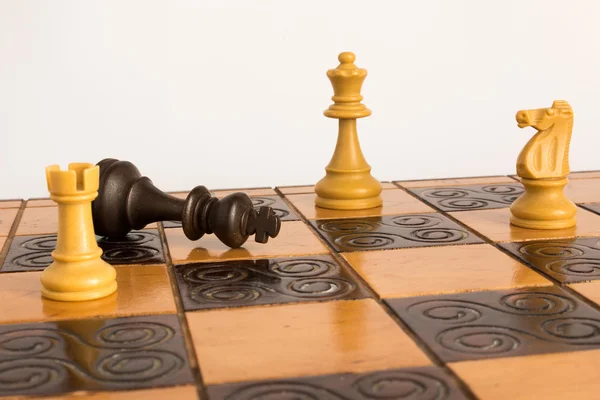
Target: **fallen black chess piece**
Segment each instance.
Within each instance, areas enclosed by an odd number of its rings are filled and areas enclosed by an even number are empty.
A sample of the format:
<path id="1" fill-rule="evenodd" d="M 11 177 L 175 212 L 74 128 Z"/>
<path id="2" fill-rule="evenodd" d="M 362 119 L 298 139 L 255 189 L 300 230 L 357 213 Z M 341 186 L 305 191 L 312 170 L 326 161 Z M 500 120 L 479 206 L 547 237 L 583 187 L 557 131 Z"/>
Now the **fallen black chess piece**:
<path id="1" fill-rule="evenodd" d="M 275 238 L 279 232 L 281 223 L 279 218 L 270 207 L 261 207 L 256 211 L 250 198 L 245 193 L 237 192 L 220 199 L 211 196 L 210 192 L 203 186 L 198 186 L 191 190 L 185 200 L 165 193 L 155 187 L 150 179 L 142 175 L 134 164 L 130 162 L 107 158 L 98 163 L 100 170 L 100 184 L 97 197 L 92 203 L 92 215 L 96 235 L 111 238 L 125 237 L 131 230 L 139 230 L 151 223 L 161 221 L 179 221 L 187 238 L 197 240 L 206 234 L 213 234 L 229 247 L 237 248 L 243 245 L 250 235 L 255 235 L 255 242 L 266 243 L 269 237 Z"/>

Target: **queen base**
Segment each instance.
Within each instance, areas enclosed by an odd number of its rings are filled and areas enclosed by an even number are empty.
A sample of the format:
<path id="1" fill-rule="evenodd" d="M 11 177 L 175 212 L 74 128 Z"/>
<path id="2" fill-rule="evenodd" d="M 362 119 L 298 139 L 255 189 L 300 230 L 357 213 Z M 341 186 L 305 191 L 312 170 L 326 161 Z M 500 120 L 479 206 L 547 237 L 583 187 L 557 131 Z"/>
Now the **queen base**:
<path id="1" fill-rule="evenodd" d="M 527 229 L 552 230 L 570 228 L 576 226 L 576 215 L 577 209 L 575 204 L 565 196 L 563 190 L 568 182 L 567 178 L 557 179 L 536 179 L 536 180 L 521 178 L 521 181 L 525 188 L 524 194 L 512 203 L 510 209 L 511 213 L 510 224 Z"/>
<path id="2" fill-rule="evenodd" d="M 320 208 L 340 210 L 357 210 L 375 208 L 380 206 L 384 203 L 381 196 L 382 188 L 382 184 L 369 174 L 370 169 L 366 169 L 362 171 L 348 171 L 340 172 L 327 168 L 327 175 L 316 184 L 315 189 L 317 196 L 315 200 L 315 205 Z"/>
<path id="3" fill-rule="evenodd" d="M 342 199 L 335 199 L 325 198 L 317 196 L 315 200 L 315 205 L 320 208 L 340 210 L 357 210 L 374 208 L 378 207 L 382 205 L 382 200 L 381 196 L 377 196 L 368 198 L 360 199 L 352 199 L 348 200 Z"/>

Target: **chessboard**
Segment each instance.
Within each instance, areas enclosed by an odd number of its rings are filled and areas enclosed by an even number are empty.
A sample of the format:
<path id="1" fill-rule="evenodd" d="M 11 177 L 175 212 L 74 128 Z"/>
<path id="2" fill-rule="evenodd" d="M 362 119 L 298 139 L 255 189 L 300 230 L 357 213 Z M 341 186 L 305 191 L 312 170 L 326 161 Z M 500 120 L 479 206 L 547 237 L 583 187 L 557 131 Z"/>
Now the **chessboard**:
<path id="1" fill-rule="evenodd" d="M 564 192 L 577 206 L 577 226 L 569 229 L 533 230 L 509 225 L 509 205 L 524 191 L 519 179 L 512 175 L 382 183 L 383 206 L 353 211 L 316 208 L 314 185 L 211 191 L 219 199 L 235 190 L 248 194 L 256 207 L 269 205 L 281 219 L 280 235 L 264 244 L 249 241 L 239 248 L 227 247 L 211 234 L 193 242 L 186 238 L 177 222 L 159 222 L 131 232 L 124 239 L 96 238 L 105 260 L 117 269 L 118 293 L 94 301 L 72 302 L 51 301 L 40 296 L 40 274 L 51 262 L 57 236 L 57 205 L 49 199 L 0 201 L 0 397 L 12 399 L 367 399 L 600 399 L 600 171 L 572 172 Z M 186 191 L 171 194 L 185 199 Z"/>

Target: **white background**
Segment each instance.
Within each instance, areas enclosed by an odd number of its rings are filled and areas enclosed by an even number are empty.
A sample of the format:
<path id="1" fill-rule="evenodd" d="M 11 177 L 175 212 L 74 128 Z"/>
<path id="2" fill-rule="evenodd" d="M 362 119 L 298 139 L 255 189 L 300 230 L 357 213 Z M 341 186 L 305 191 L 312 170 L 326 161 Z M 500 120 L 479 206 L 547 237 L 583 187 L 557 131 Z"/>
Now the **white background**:
<path id="1" fill-rule="evenodd" d="M 516 156 L 535 130 L 517 128 L 514 116 L 518 109 L 549 107 L 556 98 L 568 100 L 576 113 L 571 150 L 572 170 L 600 169 L 599 149 L 600 47 L 600 2 L 532 0 L 346 1 L 317 0 L 285 1 L 232 0 L 48 1 L 0 0 L 0 198 L 48 196 L 44 168 L 53 163 L 65 167 L 70 162 L 96 162 L 107 156 L 132 161 L 163 190 L 185 190 L 200 184 L 212 188 L 311 184 L 320 179 L 336 145 L 337 121 L 323 116 L 333 93 L 325 71 L 336 66 L 339 51 L 356 52 L 356 64 L 369 72 L 363 87 L 364 102 L 374 113 L 359 121 L 358 128 L 363 151 L 377 179 L 387 180 L 515 173 Z"/>

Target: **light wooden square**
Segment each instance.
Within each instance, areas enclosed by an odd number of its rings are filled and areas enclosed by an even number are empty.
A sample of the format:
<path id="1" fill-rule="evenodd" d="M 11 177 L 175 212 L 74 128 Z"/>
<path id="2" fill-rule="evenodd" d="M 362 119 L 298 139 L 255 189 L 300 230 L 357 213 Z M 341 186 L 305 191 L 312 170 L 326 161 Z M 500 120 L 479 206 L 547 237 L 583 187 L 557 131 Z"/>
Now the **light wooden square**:
<path id="1" fill-rule="evenodd" d="M 308 219 L 328 219 L 369 217 L 386 215 L 428 213 L 435 212 L 431 207 L 401 189 L 391 189 L 387 190 L 383 190 L 381 195 L 383 200 L 383 206 L 368 209 L 356 210 L 333 210 L 321 208 L 315 205 L 316 194 L 312 193 L 308 194 L 304 194 L 286 195 L 287 199 Z"/>
<path id="2" fill-rule="evenodd" d="M 428 187 L 459 186 L 470 185 L 493 184 L 513 184 L 518 183 L 516 180 L 508 176 L 489 176 L 487 177 L 470 177 L 460 178 L 438 179 L 407 181 L 395 181 L 395 183 L 405 188 L 423 188 Z"/>
<path id="3" fill-rule="evenodd" d="M 26 207 L 21 218 L 19 225 L 16 232 L 16 235 L 37 235 L 56 234 L 58 231 L 58 206 L 41 206 L 37 207 Z M 152 222 L 143 229 L 157 229 L 157 224 Z"/>
<path id="4" fill-rule="evenodd" d="M 196 387 L 189 385 L 188 386 L 168 387 L 158 387 L 140 390 L 118 391 L 87 392 L 73 393 L 49 397 L 46 397 L 6 398 L 6 400 L 97 400 L 161 400 L 165 399 L 180 400 L 195 400 L 199 399 Z"/>
<path id="5" fill-rule="evenodd" d="M 489 244 L 475 244 L 473 245 L 447 246 L 436 247 L 344 253 L 343 256 L 350 264 L 382 298 L 392 298 L 489 290 L 497 290 L 530 286 L 540 286 L 553 285 L 550 281 Z"/>
<path id="6" fill-rule="evenodd" d="M 57 206 L 56 202 L 48 198 L 44 198 L 46 199 L 31 199 L 27 201 L 26 207 L 42 207 Z"/>
<path id="7" fill-rule="evenodd" d="M 552 230 L 541 230 L 527 229 L 514 226 L 510 224 L 510 208 L 457 212 L 450 213 L 450 215 L 469 227 L 495 242 L 512 242 L 534 240 L 569 238 L 583 236 L 600 236 L 600 216 L 578 207 L 576 216 L 577 220 L 576 227 L 564 229 Z"/>
<path id="8" fill-rule="evenodd" d="M 214 196 L 220 199 L 228 195 L 233 193 L 240 192 L 244 193 L 251 197 L 256 196 L 273 196 L 278 194 L 274 189 L 270 188 L 249 188 L 243 189 L 244 188 L 240 189 L 215 190 L 211 191 Z"/>
<path id="9" fill-rule="evenodd" d="M 15 208 L 7 208 L 5 209 L 0 209 L 0 236 L 8 236 L 18 213 L 19 209 Z"/>
<path id="10" fill-rule="evenodd" d="M 233 309 L 186 313 L 197 357 L 206 384 L 340 373 L 373 371 L 382 369 L 431 365 L 430 360 L 390 316 L 373 299 L 336 301 Z"/>
<path id="11" fill-rule="evenodd" d="M 55 234 L 58 232 L 58 206 L 47 207 L 26 207 L 21 218 L 19 225 L 16 232 L 16 235 L 32 235 Z"/>
<path id="12" fill-rule="evenodd" d="M 304 185 L 300 186 L 288 186 L 278 187 L 278 189 L 282 194 L 286 195 L 291 194 L 295 194 L 314 193 L 315 185 Z M 392 189 L 397 189 L 397 186 L 390 182 L 381 182 L 382 188 L 383 190 Z"/>
<path id="13" fill-rule="evenodd" d="M 571 179 L 564 190 L 565 195 L 572 201 L 576 203 L 591 203 L 600 202 L 600 179 Z"/>
<path id="14" fill-rule="evenodd" d="M 211 190 L 211 195 L 220 199 L 232 193 L 241 192 L 246 194 L 250 197 L 263 196 L 273 196 L 278 194 L 274 189 L 270 188 L 241 188 L 239 189 L 227 189 Z M 186 199 L 190 191 L 182 191 L 180 192 L 174 192 L 169 194 L 182 199 Z"/>
<path id="15" fill-rule="evenodd" d="M 196 241 L 189 240 L 180 228 L 169 228 L 165 230 L 169 251 L 174 263 L 202 262 L 247 259 L 253 259 L 265 257 L 275 257 L 301 255 L 328 254 L 328 250 L 323 243 L 303 221 L 286 221 L 281 223 L 281 228 L 278 236 L 270 239 L 266 244 L 256 243 L 253 236 L 249 237 L 247 241 L 241 248 L 233 249 L 225 245 L 214 235 L 206 235 Z"/>
<path id="16" fill-rule="evenodd" d="M 580 179 L 600 178 L 600 171 L 577 171 L 575 172 L 571 172 L 568 177 L 569 180 Z"/>
<path id="17" fill-rule="evenodd" d="M 569 287 L 583 295 L 585 297 L 597 304 L 600 305 L 600 281 L 594 281 L 590 282 L 575 283 L 568 285 Z M 600 267 L 594 260 L 589 260 L 590 266 L 595 265 L 596 268 Z"/>
<path id="18" fill-rule="evenodd" d="M 479 399 L 492 400 L 531 400 L 535 399 L 554 400 L 586 400 L 597 399 L 600 392 L 600 349 L 583 351 L 526 356 L 450 363 L 449 367 L 465 382 Z"/>
<path id="19" fill-rule="evenodd" d="M 277 188 L 281 193 L 285 195 L 294 194 L 301 194 L 314 193 L 314 185 L 304 185 L 300 186 L 289 186 L 279 187 Z"/>
<path id="20" fill-rule="evenodd" d="M 176 313 L 176 308 L 172 290 L 165 265 L 154 265 L 142 266 L 116 266 L 118 291 L 110 296 L 96 300 L 81 302 L 62 302 L 45 299 L 40 294 L 41 285 L 40 281 L 41 271 L 31 272 L 8 273 L 0 274 L 0 323 L 15 323 L 75 319 L 104 316 L 109 317 L 168 313 Z"/>
<path id="21" fill-rule="evenodd" d="M 0 201 L 0 209 L 9 208 L 20 208 L 21 204 L 22 206 L 22 201 L 20 200 L 9 200 L 7 201 Z"/>

